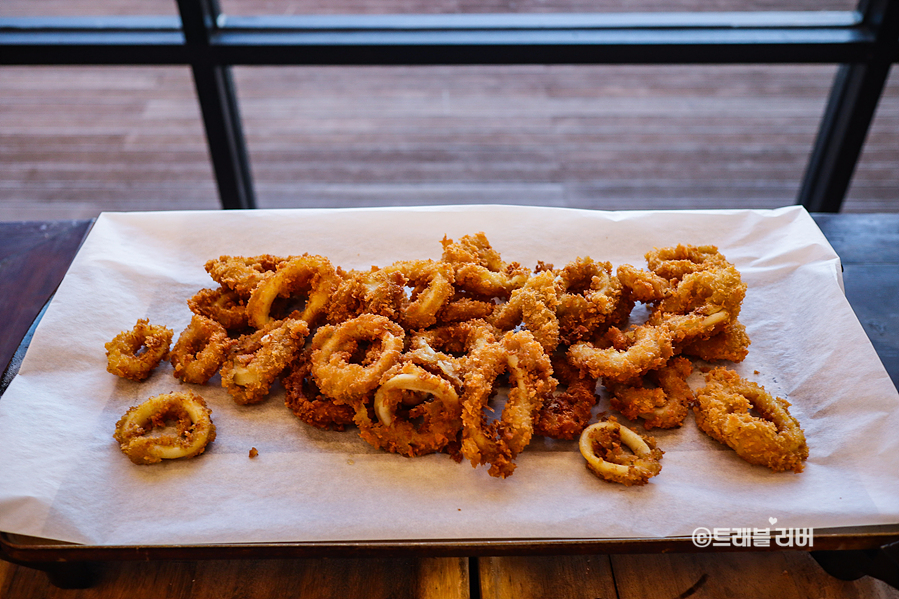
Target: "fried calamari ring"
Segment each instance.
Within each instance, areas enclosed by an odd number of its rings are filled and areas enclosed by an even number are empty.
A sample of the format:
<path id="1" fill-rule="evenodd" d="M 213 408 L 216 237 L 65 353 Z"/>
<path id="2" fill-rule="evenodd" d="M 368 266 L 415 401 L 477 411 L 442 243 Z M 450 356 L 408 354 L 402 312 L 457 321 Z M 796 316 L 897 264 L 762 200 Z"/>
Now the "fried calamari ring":
<path id="1" fill-rule="evenodd" d="M 280 380 L 285 389 L 285 404 L 300 420 L 314 427 L 325 430 L 343 431 L 349 425 L 353 424 L 354 412 L 352 406 L 335 404 L 333 400 L 322 395 L 311 374 L 311 352 L 305 351 L 297 358 L 289 369 L 289 374 Z"/>
<path id="2" fill-rule="evenodd" d="M 535 426 L 535 433 L 544 436 L 556 439 L 572 440 L 578 437 L 590 421 L 592 409 L 597 404 L 596 387 L 597 379 L 587 373 L 572 366 L 564 356 L 556 354 L 552 359 L 553 375 L 559 382 L 559 390 L 546 400 L 539 413 Z"/>
<path id="3" fill-rule="evenodd" d="M 560 285 L 560 295 L 557 309 L 561 338 L 564 343 L 571 344 L 589 337 L 601 325 L 607 322 L 617 307 L 622 294 L 622 286 L 612 271 L 612 265 L 608 262 L 595 262 L 591 257 L 580 257 L 562 268 L 558 273 Z"/>
<path id="4" fill-rule="evenodd" d="M 399 361 L 405 342 L 405 332 L 401 326 L 382 316 L 369 314 L 364 314 L 338 325 L 327 325 L 319 328 L 312 341 L 312 374 L 323 393 L 339 404 L 356 404 L 377 387 L 382 376 Z M 354 362 L 360 355 L 360 363 Z"/>
<path id="5" fill-rule="evenodd" d="M 174 368 L 174 376 L 187 383 L 204 384 L 216 373 L 226 357 L 228 350 L 236 341 L 229 338 L 227 332 L 223 326 L 216 321 L 198 315 L 194 315 L 189 325 L 182 332 L 170 353 L 169 359 Z"/>
<path id="6" fill-rule="evenodd" d="M 586 428 L 580 436 L 579 445 L 580 452 L 587 462 L 587 466 L 594 474 L 608 481 L 623 484 L 627 486 L 646 484 L 650 478 L 659 474 L 662 467 L 660 463 L 663 452 L 655 446 L 655 441 L 650 437 L 645 438 L 632 430 L 619 424 L 612 416 L 606 421 L 596 423 Z M 628 453 L 621 448 L 622 443 L 634 453 Z"/>
<path id="7" fill-rule="evenodd" d="M 501 272 L 506 266 L 499 253 L 492 248 L 486 236 L 482 231 L 474 235 L 464 235 L 457 243 L 445 236 L 441 241 L 443 249 L 442 259 L 446 262 L 454 264 L 477 264 L 493 272 Z"/>
<path id="8" fill-rule="evenodd" d="M 480 318 L 415 332 L 410 338 L 408 350 L 401 358 L 405 361 L 412 362 L 450 381 L 458 391 L 462 390 L 464 374 L 468 367 L 469 354 L 475 346 L 488 342 L 496 342 L 496 338 L 503 336 L 500 331 Z"/>
<path id="9" fill-rule="evenodd" d="M 339 267 L 337 271 L 340 282 L 328 307 L 328 323 L 339 324 L 365 313 L 381 315 L 395 321 L 400 319 L 405 299 L 405 278 L 400 272 L 390 272 L 373 266 L 370 271 L 354 271 L 344 272 Z"/>
<path id="10" fill-rule="evenodd" d="M 216 321 L 229 331 L 242 329 L 248 326 L 245 300 L 236 292 L 221 287 L 217 289 L 202 289 L 187 301 L 189 309 L 194 313 Z"/>
<path id="11" fill-rule="evenodd" d="M 448 324 L 415 332 L 411 338 L 412 346 L 419 339 L 426 341 L 429 345 L 443 352 L 462 358 L 476 346 L 486 341 L 496 342 L 496 338 L 502 337 L 503 332 L 485 320 L 481 319 L 473 319 L 465 321 Z"/>
<path id="12" fill-rule="evenodd" d="M 496 304 L 491 301 L 481 300 L 456 294 L 447 302 L 439 312 L 437 316 L 437 324 L 442 325 L 478 319 L 486 319 L 490 317 L 496 308 Z"/>
<path id="13" fill-rule="evenodd" d="M 529 278 L 523 287 L 513 290 L 509 301 L 497 307 L 490 319 L 491 324 L 502 330 L 511 330 L 522 324 L 529 330 L 547 353 L 552 353 L 559 344 L 559 321 L 555 311 L 559 301 L 559 288 L 555 281 L 555 276 L 552 271 L 539 273 Z"/>
<path id="14" fill-rule="evenodd" d="M 626 348 L 610 347 L 596 347 L 592 342 L 581 342 L 571 346 L 568 352 L 568 357 L 572 364 L 579 368 L 585 369 L 594 377 L 614 381 L 624 381 L 631 380 L 665 364 L 673 354 L 673 346 L 670 332 L 663 326 L 641 325 L 624 333 Z M 619 332 L 616 327 L 613 332 Z"/>
<path id="15" fill-rule="evenodd" d="M 719 366 L 706 374 L 706 386 L 696 392 L 695 416 L 699 428 L 718 441 L 732 448 L 742 458 L 752 464 L 765 466 L 776 472 L 790 470 L 801 472 L 809 453 L 804 434 L 796 418 L 789 413 L 789 403 L 783 399 L 772 397 L 762 386 L 744 379 L 735 372 Z M 753 409 L 758 416 L 752 414 Z"/>
<path id="16" fill-rule="evenodd" d="M 395 366 L 384 375 L 375 395 L 372 406 L 360 403 L 356 409 L 355 423 L 359 428 L 361 437 L 374 447 L 411 457 L 442 451 L 456 442 L 462 426 L 460 401 L 457 392 L 450 382 L 409 362 Z"/>
<path id="17" fill-rule="evenodd" d="M 741 280 L 740 272 L 731 265 L 686 274 L 669 295 L 655 309 L 648 320 L 650 324 L 667 326 L 671 332 L 675 343 L 688 343 L 697 339 L 706 339 L 721 331 L 738 318 L 747 287 Z"/>
<path id="18" fill-rule="evenodd" d="M 121 332 L 105 345 L 108 363 L 106 371 L 121 377 L 136 381 L 141 381 L 147 378 L 150 374 L 168 354 L 174 331 L 162 325 L 150 325 L 148 319 L 139 319 L 132 330 Z"/>
<path id="19" fill-rule="evenodd" d="M 649 252 L 645 256 L 649 269 L 658 275 L 670 281 L 678 281 L 688 274 L 705 270 L 731 265 L 715 246 L 709 245 L 698 246 L 686 245 L 678 245 L 673 247 L 655 248 Z"/>
<path id="20" fill-rule="evenodd" d="M 454 265 L 454 276 L 457 288 L 465 290 L 484 298 L 508 298 L 514 290 L 523 285 L 528 275 L 522 273 L 523 267 L 517 266 L 511 266 L 500 272 L 491 271 L 485 267 L 475 264 Z"/>
<path id="21" fill-rule="evenodd" d="M 436 337 L 431 330 L 414 334 L 410 341 L 409 349 L 403 356 L 404 360 L 420 366 L 432 373 L 438 374 L 453 384 L 454 388 L 461 389 L 463 381 L 461 359 L 438 350 L 433 345 Z"/>
<path id="22" fill-rule="evenodd" d="M 230 350 L 220 370 L 222 383 L 236 403 L 243 405 L 258 403 L 266 397 L 273 382 L 301 350 L 309 331 L 307 323 L 303 320 L 287 318 L 281 321 L 274 321 L 252 334 L 242 336 Z"/>
<path id="23" fill-rule="evenodd" d="M 720 332 L 713 335 L 707 339 L 697 339 L 682 345 L 680 349 L 683 354 L 697 357 L 703 360 L 710 361 L 725 360 L 733 362 L 742 362 L 748 354 L 748 348 L 751 342 L 743 324 L 738 321 L 732 321 Z"/>
<path id="24" fill-rule="evenodd" d="M 607 331 L 609 327 L 626 328 L 630 322 L 631 314 L 636 305 L 636 300 L 628 287 L 622 285 L 622 292 L 616 307 L 603 324 L 594 333 L 594 337 L 599 336 L 604 333 L 603 328 Z"/>
<path id="25" fill-rule="evenodd" d="M 432 260 L 413 260 L 397 262 L 384 269 L 389 273 L 397 272 L 402 274 L 412 286 L 411 297 L 404 304 L 402 311 L 402 324 L 409 329 L 416 329 L 425 328 L 434 324 L 437 320 L 437 315 L 455 291 L 453 287 L 454 273 L 452 266 L 442 262 L 436 262 Z"/>
<path id="26" fill-rule="evenodd" d="M 648 430 L 655 427 L 668 429 L 681 426 L 694 399 L 692 391 L 686 380 L 694 370 L 692 364 L 688 359 L 681 357 L 673 357 L 665 366 L 647 373 L 646 377 L 655 387 L 646 387 L 642 378 L 634 382 L 622 383 L 609 382 L 605 385 L 611 395 L 611 407 L 619 411 L 630 420 L 643 419 L 643 426 Z"/>
<path id="27" fill-rule="evenodd" d="M 506 333 L 500 342 L 490 342 L 487 336 L 476 344 L 468 359 L 469 366 L 464 379 L 462 453 L 474 466 L 490 464 L 489 472 L 490 476 L 506 478 L 515 470 L 514 458 L 527 446 L 534 432 L 534 421 L 546 398 L 552 394 L 557 382 L 552 376 L 551 362 L 531 333 L 526 331 Z M 496 377 L 504 371 L 509 372 L 510 388 L 507 400 L 499 419 L 488 424 L 486 412 L 489 400 L 492 396 Z"/>
<path id="28" fill-rule="evenodd" d="M 443 249 L 442 261 L 453 265 L 455 273 L 454 279 L 456 287 L 486 298 L 498 297 L 509 298 L 512 291 L 524 285 L 530 275 L 529 270 L 517 263 L 505 263 L 498 252 L 492 248 L 484 233 L 480 232 L 472 236 L 467 234 L 455 242 L 445 236 L 441 242 Z"/>
<path id="29" fill-rule="evenodd" d="M 153 464 L 166 459 L 189 458 L 203 453 L 207 445 L 215 439 L 216 429 L 210 417 L 211 413 L 203 398 L 189 391 L 157 395 L 139 405 L 129 409 L 117 423 L 114 435 L 122 450 L 134 464 Z M 167 420 L 176 422 L 175 431 L 152 435 L 148 434 L 155 428 L 164 428 Z"/>
<path id="30" fill-rule="evenodd" d="M 499 431 L 499 421 L 488 423 L 485 411 L 494 392 L 495 379 L 503 372 L 506 366 L 505 352 L 501 344 L 486 337 L 469 352 L 467 360 L 471 368 L 465 373 L 463 403 L 463 430 L 462 453 L 475 466 L 491 463 L 490 475 L 505 478 L 514 468 L 510 451 L 505 445 Z"/>
<path id="31" fill-rule="evenodd" d="M 242 297 L 249 297 L 255 287 L 264 280 L 273 275 L 278 266 L 288 258 L 266 254 L 252 257 L 243 257 L 221 256 L 217 259 L 206 261 L 205 268 L 208 274 L 223 287 L 237 293 Z"/>
<path id="32" fill-rule="evenodd" d="M 306 292 L 305 305 L 297 318 L 311 324 L 320 316 L 326 312 L 328 303 L 339 282 L 335 269 L 327 258 L 307 254 L 295 257 L 279 264 L 274 274 L 259 283 L 253 290 L 247 305 L 248 323 L 255 328 L 260 329 L 273 320 L 270 313 L 274 300 L 278 297 L 290 297 L 300 291 Z"/>
<path id="33" fill-rule="evenodd" d="M 629 292 L 633 299 L 640 302 L 653 304 L 665 299 L 671 290 L 671 281 L 652 272 L 640 269 L 628 264 L 618 266 L 617 277 L 620 282 Z"/>

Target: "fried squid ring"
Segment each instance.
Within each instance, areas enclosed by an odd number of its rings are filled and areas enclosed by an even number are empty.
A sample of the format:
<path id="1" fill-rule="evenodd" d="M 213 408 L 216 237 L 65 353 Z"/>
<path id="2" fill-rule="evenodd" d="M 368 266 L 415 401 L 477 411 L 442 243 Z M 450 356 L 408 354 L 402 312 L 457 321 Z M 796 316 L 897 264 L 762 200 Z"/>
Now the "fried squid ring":
<path id="1" fill-rule="evenodd" d="M 337 324 L 366 313 L 381 315 L 399 322 L 405 300 L 405 277 L 399 272 L 390 272 L 373 266 L 370 271 L 355 271 L 343 272 L 338 267 L 339 284 L 328 307 L 328 323 Z"/>
<path id="2" fill-rule="evenodd" d="M 472 367 L 465 373 L 463 403 L 463 433 L 462 450 L 463 456 L 469 459 L 474 467 L 490 463 L 490 475 L 505 478 L 514 468 L 510 451 L 503 443 L 499 431 L 499 421 L 488 423 L 485 411 L 494 392 L 495 379 L 502 373 L 506 366 L 505 351 L 500 343 L 484 339 L 470 353 L 467 360 Z"/>
<path id="3" fill-rule="evenodd" d="M 323 393 L 339 404 L 356 404 L 377 387 L 382 376 L 399 361 L 405 342 L 405 332 L 401 326 L 382 316 L 364 314 L 338 325 L 327 325 L 320 328 L 312 340 L 312 374 Z M 362 355 L 361 364 L 352 361 L 361 351 Z"/>
<path id="4" fill-rule="evenodd" d="M 713 335 L 707 339 L 696 339 L 680 346 L 681 353 L 708 361 L 726 360 L 733 362 L 742 362 L 748 354 L 748 349 L 751 342 L 746 332 L 745 326 L 738 321 L 732 321 L 720 332 Z"/>
<path id="5" fill-rule="evenodd" d="M 655 248 L 644 255 L 646 259 L 649 269 L 658 275 L 670 281 L 678 281 L 688 274 L 705 270 L 728 266 L 730 264 L 714 245 L 695 246 L 679 244 L 673 247 Z"/>
<path id="6" fill-rule="evenodd" d="M 502 330 L 512 330 L 522 323 L 530 331 L 548 354 L 553 352 L 559 343 L 559 321 L 556 314 L 556 308 L 559 302 L 559 289 L 555 281 L 554 272 L 541 272 L 529 278 L 525 285 L 513 291 L 508 302 L 497 307 L 490 319 L 491 324 Z"/>
<path id="7" fill-rule="evenodd" d="M 456 294 L 442 307 L 437 316 L 437 324 L 442 325 L 478 319 L 487 319 L 492 315 L 497 305 L 493 301 L 480 300 Z"/>
<path id="8" fill-rule="evenodd" d="M 221 256 L 217 259 L 206 261 L 205 268 L 208 274 L 223 287 L 236 293 L 243 297 L 249 297 L 253 290 L 259 283 L 273 275 L 278 266 L 288 258 L 266 254 L 252 257 L 243 257 Z"/>
<path id="9" fill-rule="evenodd" d="M 462 369 L 460 359 L 450 354 L 439 351 L 432 346 L 433 340 L 431 336 L 423 334 L 417 334 L 412 337 L 409 350 L 403 355 L 403 359 L 420 366 L 430 372 L 438 374 L 449 381 L 457 389 L 462 388 Z"/>
<path id="10" fill-rule="evenodd" d="M 497 250 L 493 249 L 486 236 L 483 232 L 479 232 L 474 235 L 466 235 L 460 238 L 457 243 L 445 236 L 441 241 L 443 249 L 443 261 L 456 264 L 470 263 L 480 265 L 494 272 L 501 272 L 506 266 Z"/>
<path id="11" fill-rule="evenodd" d="M 335 269 L 327 258 L 307 254 L 293 258 L 280 264 L 274 274 L 257 285 L 254 289 L 247 304 L 248 323 L 255 328 L 260 329 L 274 320 L 270 313 L 274 300 L 278 297 L 290 297 L 300 291 L 306 291 L 306 301 L 302 311 L 295 317 L 310 324 L 326 312 L 328 303 L 339 282 Z"/>
<path id="12" fill-rule="evenodd" d="M 653 312 L 648 320 L 650 324 L 667 326 L 671 332 L 675 343 L 686 343 L 698 339 L 705 339 L 721 331 L 738 318 L 747 287 L 741 280 L 740 273 L 732 266 L 727 266 L 687 274 Z"/>
<path id="13" fill-rule="evenodd" d="M 552 359 L 553 376 L 558 380 L 560 389 L 547 399 L 540 411 L 535 424 L 535 433 L 547 437 L 557 439 L 572 440 L 578 437 L 590 421 L 593 407 L 597 404 L 596 387 L 597 379 L 585 372 L 572 366 L 563 355 L 556 354 Z"/>
<path id="14" fill-rule="evenodd" d="M 596 475 L 608 481 L 623 484 L 627 486 L 646 484 L 650 478 L 659 474 L 662 468 L 660 461 L 664 453 L 655 446 L 655 440 L 651 437 L 645 438 L 632 430 L 619 424 L 612 416 L 606 421 L 596 423 L 586 428 L 580 436 L 579 445 L 580 452 L 587 462 L 587 467 Z M 622 444 L 629 448 L 632 453 L 622 450 Z"/>
<path id="15" fill-rule="evenodd" d="M 634 300 L 649 304 L 654 304 L 666 298 L 671 290 L 671 281 L 652 272 L 640 269 L 628 264 L 618 266 L 617 277 L 623 287 L 627 289 Z"/>
<path id="16" fill-rule="evenodd" d="M 194 315 L 189 325 L 182 332 L 170 353 L 169 358 L 174 368 L 174 376 L 187 383 L 204 384 L 216 373 L 226 357 L 228 351 L 235 341 L 229 338 L 227 332 L 223 326 L 216 321 L 198 315 Z"/>
<path id="17" fill-rule="evenodd" d="M 641 417 L 645 429 L 660 428 L 668 429 L 681 426 L 694 399 L 693 393 L 686 380 L 693 371 L 692 363 L 687 358 L 673 357 L 665 366 L 647 373 L 645 377 L 655 387 L 646 387 L 642 378 L 634 382 L 622 383 L 609 382 L 605 385 L 611 395 L 611 407 L 629 419 L 634 420 Z"/>
<path id="18" fill-rule="evenodd" d="M 139 319 L 133 329 L 129 331 L 122 331 L 111 340 L 105 344 L 108 364 L 107 371 L 121 377 L 136 381 L 144 381 L 167 355 L 175 332 L 162 325 L 150 325 L 148 319 Z"/>
<path id="19" fill-rule="evenodd" d="M 300 420 L 314 427 L 325 430 L 343 431 L 347 426 L 352 424 L 355 412 L 350 405 L 339 405 L 321 393 L 311 374 L 311 353 L 307 351 L 294 361 L 289 373 L 280 380 L 285 389 L 285 404 Z"/>
<path id="20" fill-rule="evenodd" d="M 801 472 L 809 453 L 804 434 L 796 418 L 789 413 L 789 403 L 783 399 L 772 397 L 762 386 L 744 379 L 735 372 L 719 366 L 706 374 L 706 386 L 696 392 L 695 416 L 700 429 L 716 440 L 732 448 L 742 458 L 752 464 L 765 466 L 776 472 L 790 470 Z"/>
<path id="21" fill-rule="evenodd" d="M 244 335 L 234 344 L 220 370 L 222 383 L 236 403 L 243 405 L 259 403 L 265 398 L 278 375 L 289 365 L 302 348 L 309 331 L 307 322 L 297 319 L 285 319 L 281 321 L 274 321 L 263 328 L 248 335 Z"/>
<path id="22" fill-rule="evenodd" d="M 558 273 L 560 284 L 560 295 L 557 310 L 561 338 L 564 343 L 571 344 L 589 337 L 601 325 L 607 322 L 617 307 L 622 294 L 622 285 L 612 271 L 611 262 L 596 262 L 589 257 L 580 257 L 562 268 Z"/>
<path id="23" fill-rule="evenodd" d="M 554 391 L 557 382 L 552 376 L 551 362 L 530 332 L 508 332 L 499 343 L 491 343 L 486 338 L 475 346 L 468 359 L 469 367 L 464 380 L 462 453 L 474 466 L 490 464 L 489 472 L 491 476 L 504 478 L 512 474 L 515 468 L 514 459 L 528 444 L 533 434 L 535 419 L 546 398 Z M 488 402 L 492 395 L 496 377 L 504 371 L 509 372 L 510 388 L 506 404 L 499 419 L 488 423 L 485 411 L 489 409 Z"/>
<path id="24" fill-rule="evenodd" d="M 374 447 L 410 457 L 442 451 L 456 442 L 462 426 L 459 396 L 450 382 L 414 364 L 408 362 L 395 366 L 385 374 L 375 394 L 373 405 L 359 404 L 356 409 L 355 423 L 359 428 L 361 437 Z"/>
<path id="25" fill-rule="evenodd" d="M 659 307 L 662 312 L 677 314 L 686 314 L 697 310 L 707 315 L 724 310 L 735 316 L 739 314 L 740 309 L 747 287 L 742 281 L 739 271 L 731 264 L 721 267 L 687 274 L 674 287 Z"/>
<path id="26" fill-rule="evenodd" d="M 461 391 L 465 372 L 468 366 L 468 355 L 475 346 L 488 342 L 496 342 L 496 337 L 501 335 L 499 330 L 483 320 L 476 319 L 415 332 L 410 338 L 408 351 L 403 355 L 402 359 L 416 364 L 450 381 L 457 390 Z"/>
<path id="27" fill-rule="evenodd" d="M 187 301 L 189 309 L 194 313 L 216 321 L 229 331 L 242 329 L 248 327 L 248 321 L 246 310 L 245 300 L 235 292 L 222 287 L 215 289 L 202 289 Z"/>
<path id="28" fill-rule="evenodd" d="M 506 299 L 510 297 L 512 291 L 524 285 L 531 274 L 529 270 L 517 263 L 505 263 L 498 252 L 492 248 L 484 233 L 480 232 L 476 234 L 463 236 L 457 243 L 445 236 L 441 242 L 443 249 L 442 261 L 452 265 L 455 272 L 454 277 L 456 287 L 486 298 L 499 297 Z"/>
<path id="29" fill-rule="evenodd" d="M 437 315 L 455 291 L 453 287 L 454 273 L 451 265 L 431 260 L 414 260 L 397 262 L 385 269 L 388 273 L 396 272 L 401 273 L 412 286 L 411 296 L 402 309 L 402 324 L 410 329 L 416 329 L 425 328 L 434 324 L 437 320 Z"/>
<path id="30" fill-rule="evenodd" d="M 216 431 L 204 399 L 189 391 L 157 395 L 139 405 L 129 409 L 117 423 L 113 437 L 119 442 L 121 451 L 126 454 L 133 463 L 142 465 L 156 463 L 166 459 L 189 458 L 203 453 L 207 445 L 215 439 Z M 160 434 L 148 434 L 155 428 L 165 428 L 167 420 L 176 422 L 174 431 L 164 431 Z"/>
<path id="31" fill-rule="evenodd" d="M 633 379 L 665 364 L 673 354 L 673 346 L 670 332 L 663 326 L 641 325 L 623 334 L 627 347 L 620 349 L 615 347 L 599 348 L 589 342 L 581 342 L 571 346 L 568 352 L 568 357 L 572 364 L 579 368 L 586 369 L 593 377 L 622 382 Z"/>

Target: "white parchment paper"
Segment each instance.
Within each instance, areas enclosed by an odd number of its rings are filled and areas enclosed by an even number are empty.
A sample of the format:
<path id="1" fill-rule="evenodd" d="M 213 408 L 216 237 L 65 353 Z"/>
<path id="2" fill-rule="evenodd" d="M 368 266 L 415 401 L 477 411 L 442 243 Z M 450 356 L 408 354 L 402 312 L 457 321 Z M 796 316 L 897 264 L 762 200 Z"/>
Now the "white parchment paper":
<path id="1" fill-rule="evenodd" d="M 767 527 L 771 517 L 784 527 L 827 527 L 898 523 L 899 512 L 899 397 L 843 294 L 839 259 L 807 213 L 800 207 L 763 211 L 611 212 L 499 206 L 390 209 L 191 212 L 106 214 L 100 216 L 40 323 L 21 370 L 0 401 L 0 530 L 86 544 L 129 544 L 426 539 L 658 537 L 688 535 L 697 527 Z M 180 332 L 191 318 L 185 300 L 201 288 L 215 286 L 202 267 L 208 259 L 223 255 L 317 253 L 348 269 L 405 259 L 440 257 L 442 236 L 454 238 L 483 230 L 504 259 L 532 266 L 539 260 L 559 266 L 579 256 L 643 266 L 646 250 L 679 243 L 715 244 L 740 270 L 749 288 L 741 317 L 752 339 L 749 357 L 736 369 L 790 402 L 806 433 L 811 454 L 804 473 L 776 473 L 748 464 L 698 430 L 691 416 L 681 430 L 653 432 L 665 453 L 662 473 L 645 486 L 628 488 L 601 481 L 587 471 L 574 443 L 535 439 L 518 460 L 516 473 L 505 481 L 441 455 L 410 459 L 373 450 L 353 432 L 323 432 L 301 423 L 285 408 L 280 387 L 260 406 L 237 406 L 220 386 L 219 378 L 192 388 L 208 399 L 219 436 L 201 457 L 148 466 L 132 465 L 111 437 L 116 422 L 127 409 L 149 397 L 181 388 L 166 362 L 146 382 L 136 383 L 107 374 L 104 343 L 142 317 Z M 260 450 L 257 459 L 247 458 L 251 446 Z"/>

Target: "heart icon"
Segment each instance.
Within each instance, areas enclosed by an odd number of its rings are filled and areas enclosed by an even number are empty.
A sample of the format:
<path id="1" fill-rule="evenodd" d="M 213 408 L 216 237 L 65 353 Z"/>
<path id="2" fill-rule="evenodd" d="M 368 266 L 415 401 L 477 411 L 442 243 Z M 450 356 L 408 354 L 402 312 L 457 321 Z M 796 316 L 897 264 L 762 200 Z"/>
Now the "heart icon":
<path id="1" fill-rule="evenodd" d="M 773 525 L 777 523 L 778 519 L 774 517 L 769 517 L 769 519 L 768 520 L 771 525 Z"/>

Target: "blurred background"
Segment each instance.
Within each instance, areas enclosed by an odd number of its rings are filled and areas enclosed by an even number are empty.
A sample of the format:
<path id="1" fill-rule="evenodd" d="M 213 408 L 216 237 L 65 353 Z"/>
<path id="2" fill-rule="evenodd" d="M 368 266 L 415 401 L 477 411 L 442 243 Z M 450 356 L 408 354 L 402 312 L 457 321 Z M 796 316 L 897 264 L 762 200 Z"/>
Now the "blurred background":
<path id="1" fill-rule="evenodd" d="M 233 67 L 233 73 L 259 208 L 337 207 L 474 203 L 507 203 L 605 209 L 768 208 L 794 204 L 837 68 L 836 65 L 662 65 L 401 67 Z M 102 211 L 216 209 L 220 207 L 190 67 L 42 67 L 4 66 L 0 68 L 0 220 L 93 218 Z M 852 10 L 856 3 L 845 0 L 634 0 L 627 2 L 572 0 L 219 0 L 225 14 L 428 13 L 805 10 Z M 893 67 L 841 211 L 845 212 L 899 212 L 899 75 Z M 1 0 L 0 18 L 31 16 L 178 15 L 174 0 Z"/>

